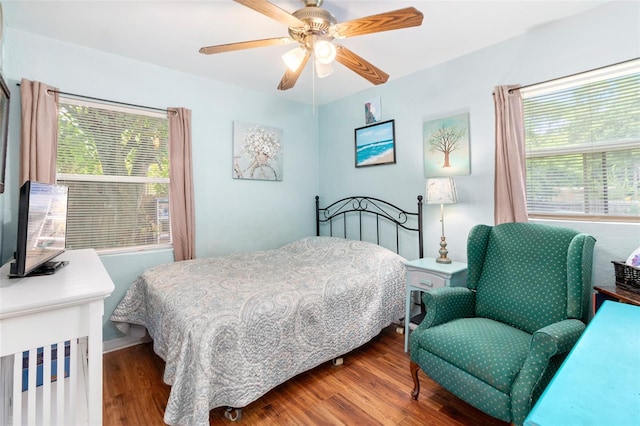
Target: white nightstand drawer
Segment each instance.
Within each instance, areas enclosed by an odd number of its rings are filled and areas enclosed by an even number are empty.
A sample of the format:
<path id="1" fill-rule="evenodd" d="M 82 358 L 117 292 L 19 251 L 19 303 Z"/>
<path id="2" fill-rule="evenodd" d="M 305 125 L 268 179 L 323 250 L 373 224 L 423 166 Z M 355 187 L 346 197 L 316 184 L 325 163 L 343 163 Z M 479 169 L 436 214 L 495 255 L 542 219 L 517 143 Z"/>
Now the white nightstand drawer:
<path id="1" fill-rule="evenodd" d="M 454 262 L 447 264 L 438 263 L 435 258 L 421 258 L 406 262 L 406 292 L 404 324 L 405 344 L 405 352 L 408 351 L 410 324 L 418 325 L 424 317 L 425 313 L 423 304 L 421 310 L 420 314 L 412 316 L 412 306 L 414 306 L 414 300 L 413 295 L 422 292 L 427 292 L 439 288 L 450 286 L 466 286 L 467 267 L 466 263 Z"/>
<path id="2" fill-rule="evenodd" d="M 444 278 L 422 271 L 407 269 L 407 282 L 410 286 L 419 288 L 427 290 L 436 288 L 445 287 L 446 283 Z"/>

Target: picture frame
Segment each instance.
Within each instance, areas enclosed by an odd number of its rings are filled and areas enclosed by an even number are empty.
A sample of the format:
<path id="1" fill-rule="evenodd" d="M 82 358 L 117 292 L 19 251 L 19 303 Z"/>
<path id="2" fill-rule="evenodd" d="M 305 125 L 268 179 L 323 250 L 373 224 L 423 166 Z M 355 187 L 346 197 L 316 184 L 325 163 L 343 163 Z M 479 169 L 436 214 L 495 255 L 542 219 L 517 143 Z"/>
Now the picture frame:
<path id="1" fill-rule="evenodd" d="M 424 178 L 463 176 L 470 175 L 470 112 L 463 112 L 458 114 L 438 118 L 423 122 L 423 152 Z"/>
<path id="2" fill-rule="evenodd" d="M 283 181 L 283 130 L 258 124 L 233 121 L 233 172 L 232 176 L 234 179 L 279 181 Z"/>
<path id="3" fill-rule="evenodd" d="M 372 124 L 355 129 L 354 133 L 355 143 L 355 168 L 387 164 L 396 164 L 395 120 L 389 120 Z"/>
<path id="4" fill-rule="evenodd" d="M 364 105 L 365 115 L 365 125 L 376 123 L 381 121 L 381 104 L 380 97 L 376 97 L 366 101 Z"/>
<path id="5" fill-rule="evenodd" d="M 3 76 L 0 73 L 0 193 L 3 193 L 5 188 L 5 181 L 7 157 L 8 135 L 9 116 L 10 98 L 10 92 L 7 85 L 4 80 Z"/>

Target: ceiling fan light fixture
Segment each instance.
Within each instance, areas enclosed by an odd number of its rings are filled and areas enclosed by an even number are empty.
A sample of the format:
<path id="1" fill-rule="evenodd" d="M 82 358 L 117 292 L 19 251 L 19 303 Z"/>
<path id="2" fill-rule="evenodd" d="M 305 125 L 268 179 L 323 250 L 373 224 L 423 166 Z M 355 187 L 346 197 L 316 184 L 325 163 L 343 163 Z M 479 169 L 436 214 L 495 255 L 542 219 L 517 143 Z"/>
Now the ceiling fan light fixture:
<path id="1" fill-rule="evenodd" d="M 331 64 L 336 56 L 336 47 L 330 42 L 326 40 L 318 40 L 313 44 L 314 53 L 316 61 L 322 64 Z"/>
<path id="2" fill-rule="evenodd" d="M 299 46 L 290 50 L 283 55 L 282 59 L 286 65 L 291 71 L 295 71 L 299 68 L 303 61 L 306 55 L 305 51 Z"/>
<path id="3" fill-rule="evenodd" d="M 316 58 L 315 62 L 315 66 L 316 76 L 319 78 L 323 78 L 328 76 L 332 74 L 334 70 L 332 64 L 330 63 L 323 63 L 319 61 Z"/>
<path id="4" fill-rule="evenodd" d="M 278 86 L 278 90 L 287 90 L 293 87 L 313 54 L 313 64 L 317 65 L 314 73 L 321 77 L 329 76 L 333 70 L 330 65 L 335 60 L 376 86 L 387 82 L 389 75 L 353 52 L 344 46 L 332 44 L 335 39 L 339 39 L 418 26 L 422 25 L 423 14 L 412 6 L 338 23 L 336 17 L 329 11 L 322 8 L 323 0 L 300 0 L 305 7 L 290 13 L 279 7 L 271 0 L 234 0 L 238 3 L 287 26 L 289 37 L 279 37 L 245 41 L 202 47 L 199 52 L 208 55 L 254 48 L 297 43 L 297 47 L 281 56 L 288 67 Z"/>

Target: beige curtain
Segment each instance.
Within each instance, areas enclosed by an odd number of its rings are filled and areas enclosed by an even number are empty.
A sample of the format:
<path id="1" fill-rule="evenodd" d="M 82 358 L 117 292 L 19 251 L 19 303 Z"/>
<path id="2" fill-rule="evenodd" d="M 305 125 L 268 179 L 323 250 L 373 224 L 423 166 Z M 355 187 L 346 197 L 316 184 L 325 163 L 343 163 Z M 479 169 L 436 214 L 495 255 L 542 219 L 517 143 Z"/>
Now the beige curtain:
<path id="1" fill-rule="evenodd" d="M 21 149 L 20 186 L 27 180 L 32 180 L 47 183 L 55 183 L 56 175 L 56 161 L 58 137 L 58 109 L 59 99 L 58 90 L 43 83 L 22 79 L 20 86 L 22 107 Z"/>
<path id="2" fill-rule="evenodd" d="M 518 86 L 497 86 L 494 91 L 495 113 L 495 133 L 496 137 L 495 152 L 494 210 L 495 225 L 508 222 L 528 222 L 526 203 L 526 174 L 524 129 L 522 99 Z"/>
<path id="3" fill-rule="evenodd" d="M 195 223 L 192 166 L 191 131 L 191 110 L 183 108 L 169 108 L 169 139 L 170 173 L 171 221 L 174 252 L 174 257 L 176 261 L 191 259 L 195 258 Z"/>

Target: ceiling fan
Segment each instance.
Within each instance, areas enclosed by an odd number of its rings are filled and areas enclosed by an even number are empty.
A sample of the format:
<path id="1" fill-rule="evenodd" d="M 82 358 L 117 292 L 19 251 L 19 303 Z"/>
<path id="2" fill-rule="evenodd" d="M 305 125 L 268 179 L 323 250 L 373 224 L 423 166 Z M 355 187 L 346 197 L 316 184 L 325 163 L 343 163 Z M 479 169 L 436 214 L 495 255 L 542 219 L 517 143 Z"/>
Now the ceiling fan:
<path id="1" fill-rule="evenodd" d="M 320 7 L 324 0 L 301 0 L 305 7 L 291 14 L 266 0 L 233 0 L 288 26 L 289 37 L 272 38 L 203 47 L 199 51 L 204 54 L 214 54 L 253 48 L 298 43 L 297 47 L 282 55 L 288 68 L 278 86 L 278 90 L 286 90 L 293 87 L 309 59 L 313 54 L 316 75 L 321 78 L 330 75 L 333 70 L 331 63 L 335 60 L 375 85 L 385 83 L 389 75 L 345 47 L 331 42 L 334 40 L 361 35 L 418 26 L 422 25 L 423 13 L 412 7 L 405 8 L 339 23 L 331 13 Z"/>

